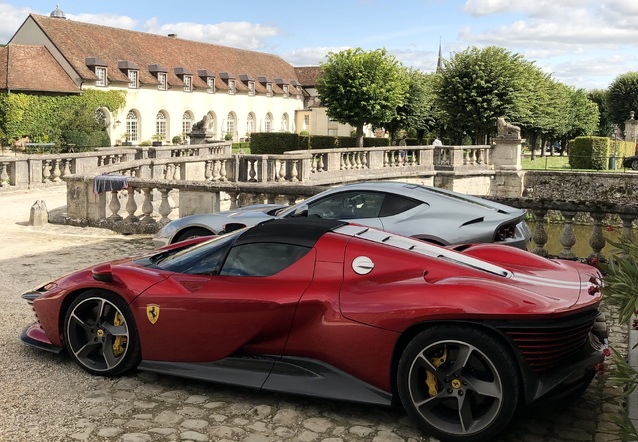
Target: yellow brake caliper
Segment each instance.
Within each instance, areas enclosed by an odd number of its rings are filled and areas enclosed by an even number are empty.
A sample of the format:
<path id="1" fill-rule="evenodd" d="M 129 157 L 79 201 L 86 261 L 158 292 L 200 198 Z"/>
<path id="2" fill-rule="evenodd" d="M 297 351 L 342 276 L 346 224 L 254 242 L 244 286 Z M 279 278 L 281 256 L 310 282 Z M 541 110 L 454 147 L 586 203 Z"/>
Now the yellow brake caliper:
<path id="1" fill-rule="evenodd" d="M 125 347 L 127 341 L 125 336 L 117 336 L 113 343 L 113 352 L 116 357 L 124 353 Z M 124 324 L 124 320 L 122 316 L 119 312 L 116 312 L 113 322 L 113 326 L 119 326 Z"/>
<path id="2" fill-rule="evenodd" d="M 426 371 L 427 378 L 426 383 L 428 387 L 428 392 L 430 396 L 435 396 L 438 392 L 437 384 L 437 380 L 434 374 L 430 371 Z M 430 358 L 432 363 L 437 368 L 446 362 L 447 356 L 447 349 L 445 349 L 443 355 L 439 357 Z"/>

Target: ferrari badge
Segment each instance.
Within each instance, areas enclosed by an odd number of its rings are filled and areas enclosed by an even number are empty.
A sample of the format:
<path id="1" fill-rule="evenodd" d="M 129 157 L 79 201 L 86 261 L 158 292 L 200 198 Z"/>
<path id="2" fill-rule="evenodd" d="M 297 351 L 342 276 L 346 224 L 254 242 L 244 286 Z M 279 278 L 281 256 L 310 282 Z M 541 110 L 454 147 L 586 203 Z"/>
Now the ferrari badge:
<path id="1" fill-rule="evenodd" d="M 159 319 L 160 309 L 159 305 L 153 304 L 149 304 L 151 305 L 147 305 L 146 309 L 147 317 L 151 324 L 155 324 L 158 320 Z"/>

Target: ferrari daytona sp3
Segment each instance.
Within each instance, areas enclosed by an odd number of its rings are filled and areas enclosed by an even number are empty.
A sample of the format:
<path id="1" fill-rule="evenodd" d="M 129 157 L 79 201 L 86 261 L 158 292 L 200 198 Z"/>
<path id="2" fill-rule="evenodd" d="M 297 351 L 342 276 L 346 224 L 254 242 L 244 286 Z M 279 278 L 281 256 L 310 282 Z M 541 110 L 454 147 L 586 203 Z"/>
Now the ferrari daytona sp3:
<path id="1" fill-rule="evenodd" d="M 37 321 L 25 328 L 20 339 L 28 345 L 58 353 L 64 349 L 86 372 L 110 377 L 135 369 L 275 391 L 384 405 L 400 403 L 424 431 L 444 441 L 488 441 L 507 427 L 517 407 L 544 399 L 560 401 L 576 398 L 588 387 L 606 344 L 604 321 L 599 313 L 601 276 L 595 268 L 581 263 L 546 259 L 516 248 L 492 244 L 442 247 L 411 238 L 337 220 L 292 218 L 270 221 L 213 238 L 199 237 L 164 247 L 144 256 L 105 263 L 69 274 L 22 295 L 33 307 Z"/>

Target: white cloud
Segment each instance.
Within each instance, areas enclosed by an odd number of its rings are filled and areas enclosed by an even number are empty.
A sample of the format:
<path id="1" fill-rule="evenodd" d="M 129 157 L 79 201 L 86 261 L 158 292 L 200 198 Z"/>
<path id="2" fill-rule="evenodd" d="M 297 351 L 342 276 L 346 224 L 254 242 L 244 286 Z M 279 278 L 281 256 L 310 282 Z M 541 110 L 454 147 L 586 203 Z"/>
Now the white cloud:
<path id="1" fill-rule="evenodd" d="M 311 47 L 309 48 L 301 48 L 292 50 L 288 52 L 280 53 L 280 56 L 289 63 L 295 66 L 315 66 L 326 61 L 326 57 L 330 51 L 335 53 L 350 48 L 348 47 Z"/>
<path id="2" fill-rule="evenodd" d="M 66 14 L 67 19 L 76 21 L 101 25 L 132 30 L 136 28 L 138 22 L 135 20 L 127 16 L 123 16 L 112 14 L 95 14 L 83 13 L 78 15 Z"/>
<path id="3" fill-rule="evenodd" d="M 266 39 L 282 34 L 281 30 L 273 26 L 269 26 L 247 22 L 224 22 L 216 24 L 203 24 L 183 22 L 177 23 L 172 23 L 160 25 L 155 17 L 147 21 L 143 26 L 143 31 L 162 35 L 173 34 L 177 34 L 180 38 L 252 50 L 259 50 L 264 48 Z"/>
<path id="4" fill-rule="evenodd" d="M 3 23 L 0 27 L 0 43 L 5 44 L 13 35 L 29 14 L 36 11 L 26 7 L 17 7 L 3 3 L 0 3 L 0 23 Z"/>

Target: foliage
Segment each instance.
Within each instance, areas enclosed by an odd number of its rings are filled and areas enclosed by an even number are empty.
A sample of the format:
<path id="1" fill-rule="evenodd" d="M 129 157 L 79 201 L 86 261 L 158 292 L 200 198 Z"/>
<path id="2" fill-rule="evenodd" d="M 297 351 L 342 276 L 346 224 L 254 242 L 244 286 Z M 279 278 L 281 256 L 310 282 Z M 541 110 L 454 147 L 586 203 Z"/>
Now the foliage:
<path id="1" fill-rule="evenodd" d="M 0 142 L 9 143 L 27 134 L 35 142 L 53 142 L 57 144 L 63 144 L 67 141 L 61 136 L 64 131 L 83 131 L 88 133 L 104 129 L 104 125 L 96 119 L 96 110 L 103 107 L 112 112 L 122 108 L 125 103 L 125 91 L 103 91 L 88 89 L 81 95 L 52 96 L 48 95 L 37 95 L 18 93 L 0 93 Z"/>
<path id="2" fill-rule="evenodd" d="M 172 144 L 177 145 L 181 144 L 182 142 L 183 141 L 181 136 L 179 135 L 174 135 L 171 140 Z"/>
<path id="3" fill-rule="evenodd" d="M 396 115 L 397 107 L 403 104 L 409 85 L 409 78 L 406 71 L 393 56 L 387 54 L 385 48 L 366 52 L 359 48 L 328 54 L 327 61 L 321 64 L 321 75 L 316 86 L 323 105 L 327 107 L 327 116 L 343 124 L 350 124 L 357 129 L 357 146 L 363 147 L 363 127 L 367 123 L 377 126 L 389 121 Z"/>
<path id="4" fill-rule="evenodd" d="M 606 170 L 608 167 L 608 162 L 610 139 L 603 137 L 578 137 L 570 142 L 569 161 L 572 168 L 577 169 L 583 169 Z"/>
<path id="5" fill-rule="evenodd" d="M 145 140 L 141 142 L 140 141 L 139 146 L 147 147 L 152 145 L 151 141 L 149 140 Z"/>
<path id="6" fill-rule="evenodd" d="M 434 123 L 434 96 L 433 92 L 434 74 L 427 74 L 417 70 L 412 69 L 408 70 L 409 85 L 408 92 L 402 104 L 397 107 L 396 114 L 392 119 L 380 125 L 390 133 L 390 138 L 392 141 L 396 139 L 396 135 L 399 130 L 416 130 L 420 129 L 424 131 L 430 129 Z"/>
<path id="7" fill-rule="evenodd" d="M 609 114 L 608 91 L 599 89 L 589 90 L 588 95 L 590 100 L 597 105 L 600 118 L 597 130 L 595 135 L 600 136 L 612 136 L 614 129 L 614 123 L 609 119 Z"/>
<path id="8" fill-rule="evenodd" d="M 587 136 L 595 134 L 599 126 L 600 117 L 597 105 L 589 97 L 586 91 L 582 89 L 569 88 L 569 117 L 567 120 L 567 127 L 565 133 L 559 134 L 567 138 L 573 138 L 579 136 Z"/>
<path id="9" fill-rule="evenodd" d="M 482 49 L 474 47 L 453 55 L 436 77 L 435 90 L 440 108 L 448 122 L 448 126 L 455 134 L 455 139 L 460 140 L 466 134 L 471 134 L 475 144 L 485 144 L 487 136 L 495 131 L 497 117 L 507 116 L 513 123 L 518 123 L 525 112 L 528 104 L 526 92 L 529 63 L 524 61 L 521 55 L 512 53 L 502 48 L 492 46 Z"/>
<path id="10" fill-rule="evenodd" d="M 628 72 L 618 76 L 611 84 L 608 89 L 607 98 L 608 117 L 611 122 L 618 125 L 624 129 L 624 122 L 630 117 L 630 111 L 638 111 L 638 72 Z"/>
<path id="11" fill-rule="evenodd" d="M 250 147 L 252 154 L 282 154 L 285 152 L 299 149 L 298 144 L 298 134 L 266 132 L 253 132 L 251 135 Z"/>

